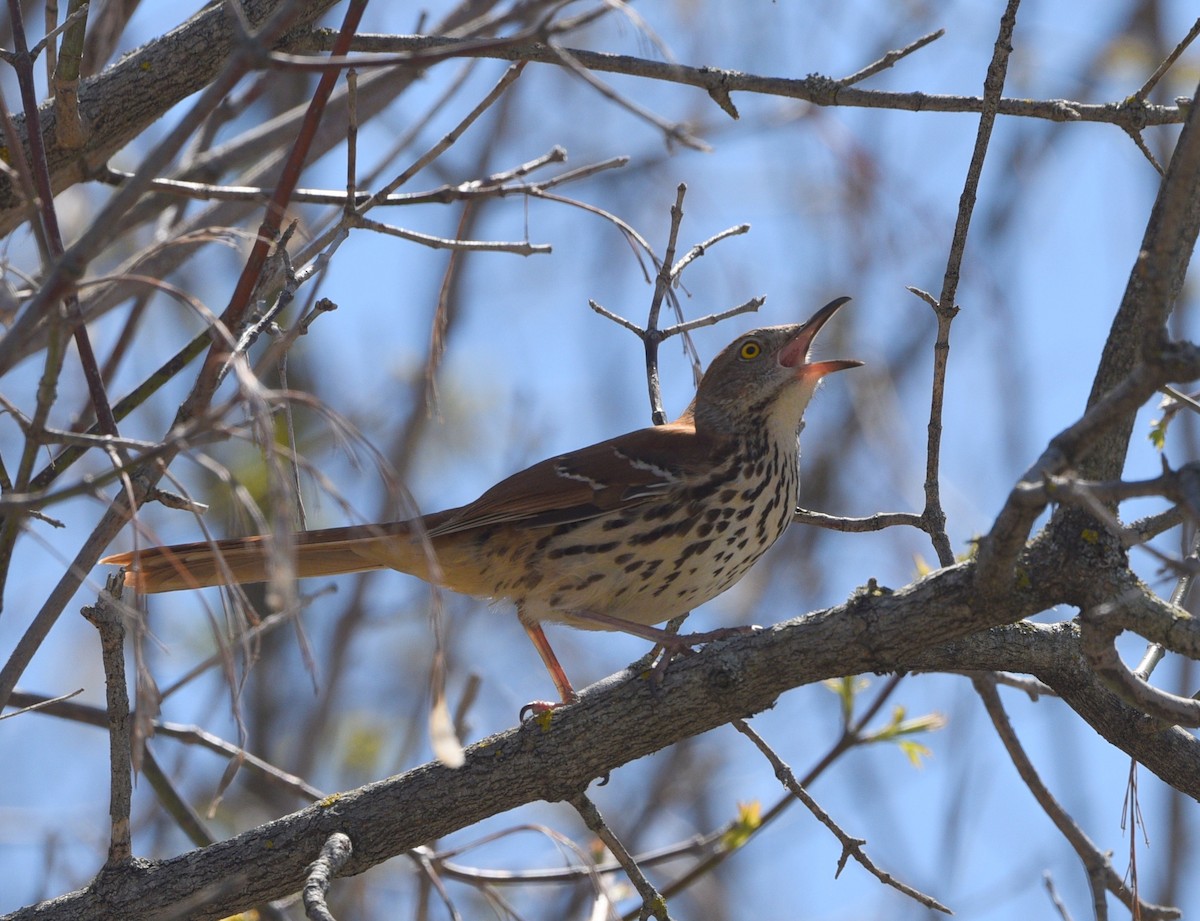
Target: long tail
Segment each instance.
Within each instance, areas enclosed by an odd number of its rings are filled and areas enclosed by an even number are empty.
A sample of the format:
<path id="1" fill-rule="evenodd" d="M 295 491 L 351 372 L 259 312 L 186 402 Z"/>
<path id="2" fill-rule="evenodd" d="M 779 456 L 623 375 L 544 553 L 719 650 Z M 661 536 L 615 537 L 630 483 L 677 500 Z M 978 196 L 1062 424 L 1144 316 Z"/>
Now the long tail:
<path id="1" fill-rule="evenodd" d="M 157 593 L 210 586 L 262 582 L 269 578 L 270 559 L 273 553 L 281 560 L 292 560 L 289 551 L 268 537 L 258 536 L 146 548 L 107 557 L 100 563 L 126 567 L 125 584 L 145 593 Z M 334 575 L 386 568 L 398 569 L 429 580 L 429 546 L 416 536 L 411 523 L 402 521 L 379 525 L 357 526 L 302 532 L 293 535 L 295 574 L 297 578 Z"/>

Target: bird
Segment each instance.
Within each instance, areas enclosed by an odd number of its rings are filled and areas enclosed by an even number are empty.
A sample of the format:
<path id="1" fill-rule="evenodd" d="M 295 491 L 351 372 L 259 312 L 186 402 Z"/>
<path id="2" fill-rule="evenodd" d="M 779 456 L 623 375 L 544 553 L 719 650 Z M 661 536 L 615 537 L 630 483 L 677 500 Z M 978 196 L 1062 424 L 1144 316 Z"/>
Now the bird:
<path id="1" fill-rule="evenodd" d="M 759 328 L 741 335 L 718 354 L 701 378 L 690 406 L 673 422 L 641 429 L 543 460 L 503 480 L 466 505 L 402 521 L 297 532 L 288 543 L 297 577 L 325 576 L 391 568 L 465 595 L 514 602 L 517 616 L 551 676 L 562 703 L 539 701 L 529 706 L 539 712 L 577 701 L 577 694 L 548 642 L 541 624 L 552 621 L 584 629 L 626 631 L 678 650 L 721 636 L 722 631 L 676 637 L 656 627 L 727 591 L 782 536 L 793 518 L 799 494 L 799 436 L 805 411 L 823 376 L 863 364 L 855 359 L 811 360 L 815 335 L 850 298 L 841 296 L 822 307 L 806 323 Z M 124 583 L 144 594 L 267 581 L 274 537 L 265 535 L 136 549 L 104 558 L 101 563 L 125 567 Z"/>

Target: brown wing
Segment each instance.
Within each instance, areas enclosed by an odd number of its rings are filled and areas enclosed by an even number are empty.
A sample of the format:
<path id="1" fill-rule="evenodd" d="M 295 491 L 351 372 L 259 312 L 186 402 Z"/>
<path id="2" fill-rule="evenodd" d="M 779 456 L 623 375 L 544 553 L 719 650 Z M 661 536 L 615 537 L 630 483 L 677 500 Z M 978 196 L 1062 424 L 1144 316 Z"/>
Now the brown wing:
<path id="1" fill-rule="evenodd" d="M 687 485 L 711 468 L 713 452 L 721 449 L 711 438 L 697 434 L 689 418 L 668 425 L 639 431 L 540 462 L 504 480 L 469 505 L 424 516 L 419 523 L 407 521 L 310 531 L 292 535 L 296 575 L 302 577 L 353 572 L 387 567 L 407 572 L 468 594 L 490 595 L 494 580 L 474 562 L 473 541 L 458 542 L 453 535 L 480 528 L 506 524 L 532 528 L 592 518 L 620 508 L 631 507 Z M 106 557 L 101 563 L 139 568 L 127 572 L 126 581 L 143 591 L 159 592 L 221 584 L 263 581 L 268 578 L 271 546 L 262 536 L 150 548 Z M 420 537 L 422 531 L 432 541 L 440 572 L 431 573 L 431 546 Z"/>
<path id="2" fill-rule="evenodd" d="M 427 532 L 433 537 L 500 524 L 537 527 L 592 518 L 620 508 L 634 506 L 686 484 L 704 470 L 714 448 L 710 438 L 699 435 L 689 419 L 630 433 L 542 461 L 496 484 L 476 500 L 454 511 Z"/>

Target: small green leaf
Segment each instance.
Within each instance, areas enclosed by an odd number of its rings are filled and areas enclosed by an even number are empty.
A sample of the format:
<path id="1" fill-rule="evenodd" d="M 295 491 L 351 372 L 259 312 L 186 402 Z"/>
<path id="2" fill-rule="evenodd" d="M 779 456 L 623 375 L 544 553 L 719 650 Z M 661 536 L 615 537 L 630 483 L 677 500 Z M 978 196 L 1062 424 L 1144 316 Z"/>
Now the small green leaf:
<path id="1" fill-rule="evenodd" d="M 906 709 L 902 706 L 896 706 L 893 710 L 891 722 L 868 735 L 865 740 L 869 742 L 885 742 L 899 740 L 901 737 L 935 731 L 944 727 L 946 720 L 941 714 L 933 713 L 910 719 L 906 719 Z"/>
<path id="2" fill-rule="evenodd" d="M 918 768 L 923 767 L 923 759 L 927 759 L 931 757 L 932 753 L 928 747 L 921 743 L 911 740 L 901 740 L 897 743 L 901 750 L 908 758 L 913 767 Z"/>
<path id="3" fill-rule="evenodd" d="M 744 845 L 761 825 L 761 803 L 755 800 L 747 803 L 738 803 L 738 814 L 732 825 L 721 837 L 721 844 L 726 851 L 736 850 Z"/>
<path id="4" fill-rule="evenodd" d="M 1165 444 L 1165 437 L 1167 425 L 1167 419 L 1165 418 L 1151 421 L 1151 428 L 1148 437 L 1154 447 L 1160 451 L 1164 450 Z"/>
<path id="5" fill-rule="evenodd" d="M 848 725 L 853 713 L 855 695 L 869 687 L 869 681 L 861 676 L 850 676 L 846 677 L 824 680 L 822 684 L 837 695 L 840 703 L 843 722 Z"/>

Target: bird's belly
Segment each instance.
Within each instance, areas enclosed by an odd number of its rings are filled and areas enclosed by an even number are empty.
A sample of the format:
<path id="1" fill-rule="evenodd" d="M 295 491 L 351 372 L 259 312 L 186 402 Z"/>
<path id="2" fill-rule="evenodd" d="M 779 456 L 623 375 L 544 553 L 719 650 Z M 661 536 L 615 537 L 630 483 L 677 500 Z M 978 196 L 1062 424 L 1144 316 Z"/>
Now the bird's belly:
<path id="1" fill-rule="evenodd" d="M 585 629 L 603 629 L 594 622 L 574 615 L 578 612 L 604 614 L 644 625 L 660 623 L 684 613 L 722 593 L 740 579 L 787 528 L 795 502 L 769 490 L 742 506 L 687 509 L 684 515 L 655 514 L 655 508 L 641 508 L 635 520 L 621 525 L 608 518 L 556 526 L 541 551 L 537 584 L 499 593 L 516 601 L 529 619 L 561 622 Z"/>

